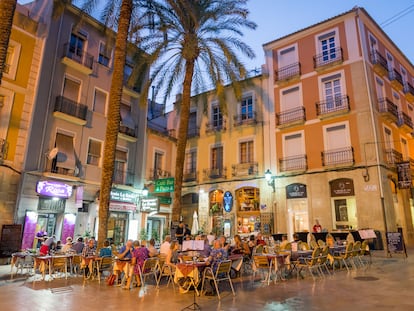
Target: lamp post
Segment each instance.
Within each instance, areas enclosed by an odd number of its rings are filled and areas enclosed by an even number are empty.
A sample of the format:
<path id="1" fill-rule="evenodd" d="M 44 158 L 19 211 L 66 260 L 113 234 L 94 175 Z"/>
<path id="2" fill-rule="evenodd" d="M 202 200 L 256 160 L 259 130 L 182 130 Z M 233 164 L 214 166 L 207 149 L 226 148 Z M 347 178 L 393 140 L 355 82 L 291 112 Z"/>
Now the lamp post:
<path id="1" fill-rule="evenodd" d="M 270 169 L 267 169 L 265 173 L 265 180 L 267 181 L 268 185 L 272 187 L 273 191 L 274 193 L 275 191 L 275 176 L 272 176 L 272 171 L 271 173 Z"/>

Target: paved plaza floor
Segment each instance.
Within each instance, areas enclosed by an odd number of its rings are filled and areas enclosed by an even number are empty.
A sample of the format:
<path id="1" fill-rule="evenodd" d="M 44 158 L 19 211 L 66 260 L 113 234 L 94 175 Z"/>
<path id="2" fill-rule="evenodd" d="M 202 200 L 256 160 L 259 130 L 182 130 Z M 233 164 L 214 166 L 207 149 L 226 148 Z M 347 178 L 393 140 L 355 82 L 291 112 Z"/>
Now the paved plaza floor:
<path id="1" fill-rule="evenodd" d="M 368 268 L 362 268 L 348 272 L 344 270 L 338 271 L 332 275 L 315 281 L 307 274 L 303 280 L 294 278 L 284 281 L 272 282 L 269 286 L 261 281 L 258 275 L 254 280 L 251 275 L 235 279 L 236 297 L 232 296 L 226 285 L 220 302 L 216 296 L 207 296 L 195 297 L 202 310 L 262 310 L 266 311 L 299 310 L 349 310 L 353 311 L 386 310 L 414 310 L 414 252 L 411 248 L 406 259 L 400 254 L 388 259 L 383 252 L 374 253 L 372 265 Z M 152 282 L 144 288 L 137 288 L 124 291 L 121 287 L 107 286 L 103 280 L 99 285 L 97 281 L 83 281 L 82 277 L 70 277 L 66 280 L 62 278 L 51 281 L 35 281 L 30 277 L 19 275 L 12 280 L 10 278 L 10 265 L 1 265 L 0 270 L 0 311 L 23 310 L 128 310 L 169 311 L 181 310 L 193 302 L 193 292 L 181 294 L 171 286 L 167 287 L 164 279 L 158 290 Z"/>

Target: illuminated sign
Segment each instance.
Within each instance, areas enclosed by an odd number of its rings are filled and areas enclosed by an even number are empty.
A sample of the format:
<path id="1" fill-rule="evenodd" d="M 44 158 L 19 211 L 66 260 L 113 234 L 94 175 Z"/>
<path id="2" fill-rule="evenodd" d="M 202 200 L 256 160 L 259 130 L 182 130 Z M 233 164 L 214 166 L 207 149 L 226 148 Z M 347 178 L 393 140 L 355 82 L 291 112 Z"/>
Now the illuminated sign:
<path id="1" fill-rule="evenodd" d="M 174 190 L 174 178 L 163 178 L 165 179 L 161 179 L 155 180 L 154 185 L 154 192 L 156 193 L 173 192 Z"/>
<path id="2" fill-rule="evenodd" d="M 158 198 L 149 198 L 147 199 L 141 199 L 141 212 L 152 212 L 159 211 L 159 203 Z"/>
<path id="3" fill-rule="evenodd" d="M 63 198 L 67 199 L 67 198 L 71 197 L 72 193 L 72 186 L 67 184 L 51 181 L 38 181 L 37 185 L 36 186 L 36 191 L 39 195 L 44 196 L 50 197 Z"/>
<path id="4" fill-rule="evenodd" d="M 133 192 L 130 191 L 113 188 L 112 187 L 110 194 L 110 200 L 113 201 L 126 202 L 135 204 L 137 199 L 137 194 Z"/>

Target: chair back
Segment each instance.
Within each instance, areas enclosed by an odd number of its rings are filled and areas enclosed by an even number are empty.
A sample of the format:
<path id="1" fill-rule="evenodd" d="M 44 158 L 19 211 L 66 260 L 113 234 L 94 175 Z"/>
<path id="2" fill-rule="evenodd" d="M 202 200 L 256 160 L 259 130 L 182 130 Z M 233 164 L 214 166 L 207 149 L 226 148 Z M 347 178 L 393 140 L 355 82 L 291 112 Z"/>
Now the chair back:
<path id="1" fill-rule="evenodd" d="M 344 256 L 345 260 L 346 259 L 352 256 L 353 251 L 353 247 L 354 243 L 351 242 L 347 244 L 346 249 Z"/>
<path id="2" fill-rule="evenodd" d="M 269 266 L 270 264 L 267 256 L 259 255 L 254 255 L 253 257 L 254 263 L 257 269 L 263 268 L 269 268 Z"/>
<path id="3" fill-rule="evenodd" d="M 144 274 L 147 273 L 153 273 L 157 270 L 158 264 L 158 258 L 149 258 L 145 260 L 143 266 L 142 271 Z"/>
<path id="4" fill-rule="evenodd" d="M 312 266 L 317 264 L 318 261 L 321 253 L 321 249 L 320 248 L 316 248 L 315 250 L 314 248 L 311 259 L 308 264 Z"/>
<path id="5" fill-rule="evenodd" d="M 316 240 L 312 240 L 311 239 L 310 244 L 311 249 L 315 249 L 319 247 L 318 242 L 317 244 Z"/>
<path id="6" fill-rule="evenodd" d="M 320 256 L 319 263 L 323 264 L 327 261 L 329 253 L 329 246 L 325 246 L 322 250 L 320 254 Z"/>
<path id="7" fill-rule="evenodd" d="M 301 251 L 308 250 L 310 249 L 308 243 L 304 242 L 302 242 L 302 241 L 298 243 L 298 250 L 303 250 Z"/>
<path id="8" fill-rule="evenodd" d="M 63 267 L 67 264 L 66 263 L 67 258 L 63 257 L 52 257 L 52 266 L 55 268 L 59 267 Z"/>
<path id="9" fill-rule="evenodd" d="M 284 248 L 284 250 L 291 251 L 292 249 L 292 245 L 290 242 L 286 244 Z"/>
<path id="10" fill-rule="evenodd" d="M 224 273 L 224 274 L 228 274 L 230 271 L 232 262 L 230 261 L 232 260 L 226 260 L 221 262 L 220 262 L 216 270 L 216 277 Z"/>
<path id="11" fill-rule="evenodd" d="M 363 256 L 367 253 L 367 251 L 369 252 L 368 248 L 369 250 L 369 246 L 368 243 L 365 239 L 361 244 L 360 255 Z"/>
<path id="12" fill-rule="evenodd" d="M 263 252 L 263 245 L 259 245 L 257 246 L 256 246 L 253 252 L 255 254 L 262 254 Z"/>
<path id="13" fill-rule="evenodd" d="M 326 244 L 323 240 L 319 239 L 317 242 L 319 246 L 319 247 L 323 248 Z"/>
<path id="14" fill-rule="evenodd" d="M 100 263 L 100 269 L 103 270 L 108 270 L 112 268 L 113 261 L 112 257 L 103 257 Z"/>
<path id="15" fill-rule="evenodd" d="M 361 248 L 361 243 L 360 241 L 356 241 L 354 244 L 352 254 L 354 256 L 358 256 L 359 253 Z"/>

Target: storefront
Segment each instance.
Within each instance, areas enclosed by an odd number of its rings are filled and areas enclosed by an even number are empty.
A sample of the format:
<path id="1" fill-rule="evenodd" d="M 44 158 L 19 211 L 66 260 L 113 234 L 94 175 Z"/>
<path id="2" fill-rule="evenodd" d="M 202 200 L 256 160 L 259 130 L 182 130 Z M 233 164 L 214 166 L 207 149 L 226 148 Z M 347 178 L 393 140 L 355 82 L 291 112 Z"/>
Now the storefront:
<path id="1" fill-rule="evenodd" d="M 357 210 L 355 197 L 354 184 L 352 179 L 345 178 L 341 178 L 330 181 L 330 191 L 331 201 L 333 220 L 333 229 L 354 229 L 358 228 L 357 214 Z"/>
<path id="2" fill-rule="evenodd" d="M 241 234 L 245 234 L 257 231 L 261 231 L 262 227 L 260 209 L 260 189 L 253 187 L 244 187 L 239 189 L 235 191 L 236 197 L 236 201 L 235 199 L 237 214 L 237 233 Z"/>
<path id="3" fill-rule="evenodd" d="M 287 213 L 288 221 L 288 237 L 291 238 L 294 232 L 302 232 L 309 231 L 309 225 L 310 227 L 309 218 L 308 208 L 307 193 L 307 188 L 305 184 L 298 183 L 294 183 L 286 186 Z"/>
<path id="4" fill-rule="evenodd" d="M 217 236 L 223 235 L 224 233 L 224 223 L 223 210 L 224 212 L 223 203 L 223 199 L 224 193 L 222 190 L 216 189 L 209 192 L 209 215 L 211 216 L 211 220 L 212 232 Z"/>
<path id="5" fill-rule="evenodd" d="M 22 249 L 30 249 L 38 247 L 38 240 L 35 235 L 42 230 L 48 237 L 54 235 L 57 240 L 64 240 L 69 236 L 73 237 L 75 226 L 76 215 L 73 213 L 66 213 L 66 200 L 72 196 L 72 186 L 61 182 L 46 180 L 38 181 L 36 185 L 36 192 L 39 196 L 37 206 L 37 210 L 27 210 L 25 214 L 23 234 L 22 245 Z"/>

